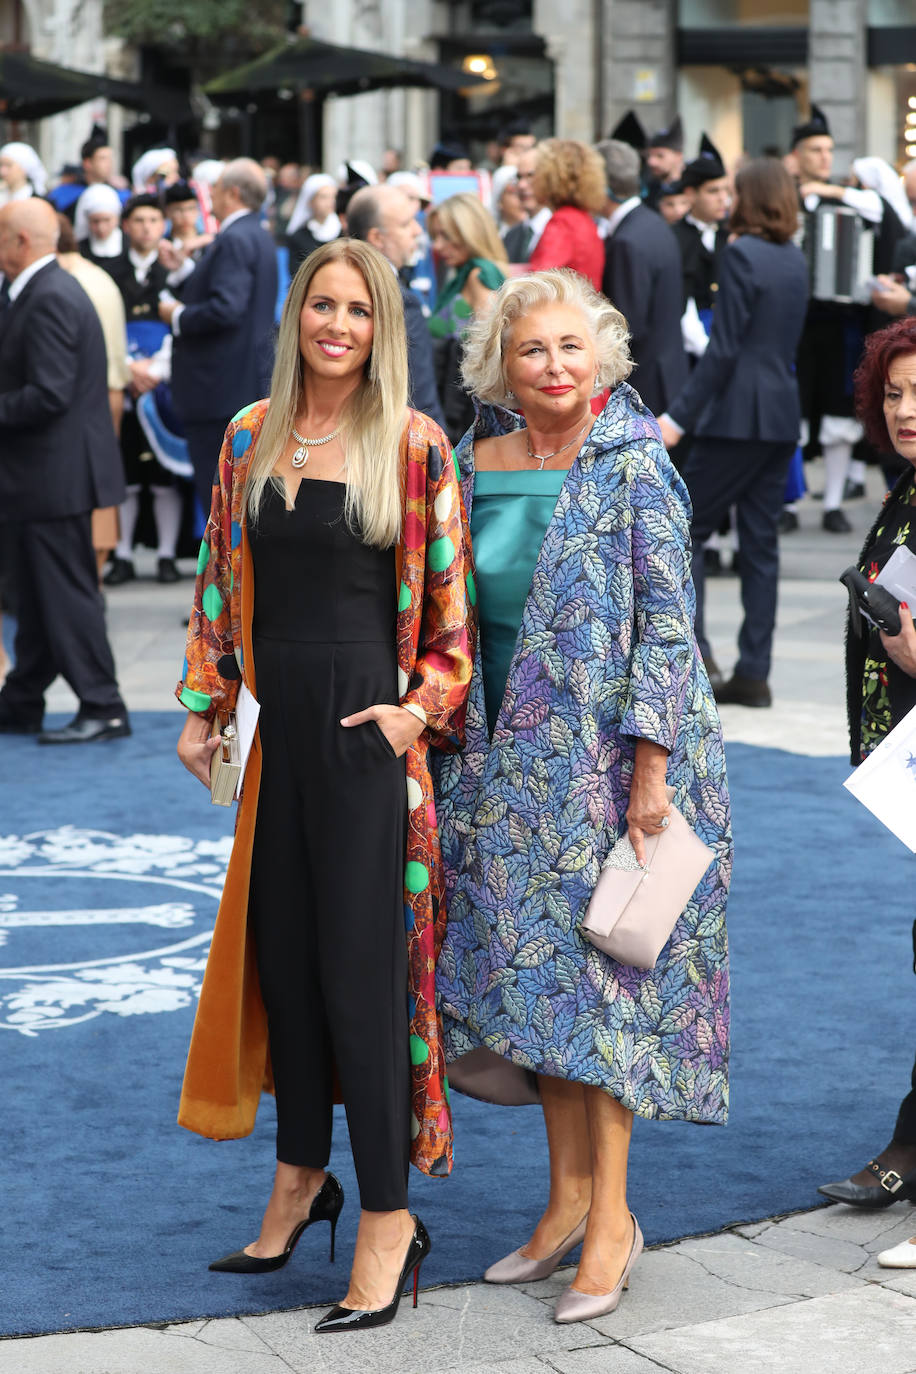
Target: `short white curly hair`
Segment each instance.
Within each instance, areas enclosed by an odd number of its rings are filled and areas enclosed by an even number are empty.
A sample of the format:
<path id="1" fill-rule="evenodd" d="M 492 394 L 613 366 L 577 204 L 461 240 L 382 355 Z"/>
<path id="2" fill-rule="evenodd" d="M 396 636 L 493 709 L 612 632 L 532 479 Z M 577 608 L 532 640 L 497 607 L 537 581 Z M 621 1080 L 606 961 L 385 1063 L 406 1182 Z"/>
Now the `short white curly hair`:
<path id="1" fill-rule="evenodd" d="M 464 337 L 464 350 L 461 370 L 465 388 L 483 402 L 507 406 L 511 401 L 505 373 L 504 350 L 511 328 L 529 312 L 553 305 L 576 307 L 582 314 L 595 349 L 598 365 L 595 392 L 614 387 L 629 375 L 633 366 L 628 347 L 628 329 L 623 315 L 583 277 L 571 269 L 553 268 L 508 279 L 494 294 L 490 308 L 471 323 Z"/>

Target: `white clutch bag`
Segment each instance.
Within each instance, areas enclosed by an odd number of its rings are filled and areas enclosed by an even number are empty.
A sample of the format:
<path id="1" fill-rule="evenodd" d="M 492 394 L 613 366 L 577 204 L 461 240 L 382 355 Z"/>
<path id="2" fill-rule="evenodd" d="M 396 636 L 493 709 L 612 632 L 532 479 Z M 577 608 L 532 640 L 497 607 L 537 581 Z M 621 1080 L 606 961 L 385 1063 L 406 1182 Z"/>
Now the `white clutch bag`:
<path id="1" fill-rule="evenodd" d="M 617 841 L 605 862 L 581 925 L 582 932 L 594 945 L 623 965 L 646 969 L 653 968 L 676 923 L 714 857 L 714 851 L 694 833 L 685 819 L 672 803 L 669 824 L 665 831 L 645 838 L 646 866 L 641 869 L 626 833 Z M 675 790 L 668 788 L 670 802 Z"/>

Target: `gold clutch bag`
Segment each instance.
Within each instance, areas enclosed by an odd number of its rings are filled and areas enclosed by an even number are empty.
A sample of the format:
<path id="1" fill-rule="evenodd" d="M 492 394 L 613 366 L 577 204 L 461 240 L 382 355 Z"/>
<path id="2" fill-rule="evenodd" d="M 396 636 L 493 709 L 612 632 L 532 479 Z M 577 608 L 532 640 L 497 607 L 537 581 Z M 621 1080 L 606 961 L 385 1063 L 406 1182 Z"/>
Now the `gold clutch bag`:
<path id="1" fill-rule="evenodd" d="M 714 857 L 714 851 L 699 838 L 672 803 L 668 827 L 659 834 L 645 837 L 646 865 L 641 869 L 626 833 L 615 844 L 602 869 L 580 928 L 590 942 L 621 964 L 644 969 L 653 968 L 676 923 Z M 669 789 L 669 801 L 674 797 L 673 789 Z"/>
<path id="2" fill-rule="evenodd" d="M 241 772 L 241 754 L 236 715 L 234 711 L 221 711 L 214 718 L 212 735 L 219 734 L 220 744 L 212 753 L 210 770 L 211 803 L 228 807 L 234 799 Z"/>

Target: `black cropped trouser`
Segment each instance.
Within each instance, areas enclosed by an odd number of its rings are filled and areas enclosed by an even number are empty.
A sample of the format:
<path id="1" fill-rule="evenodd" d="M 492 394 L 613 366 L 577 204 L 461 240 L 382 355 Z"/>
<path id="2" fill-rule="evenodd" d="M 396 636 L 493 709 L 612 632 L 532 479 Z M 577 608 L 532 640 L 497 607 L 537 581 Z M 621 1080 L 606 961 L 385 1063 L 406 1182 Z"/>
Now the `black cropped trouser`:
<path id="1" fill-rule="evenodd" d="M 278 1160 L 295 1165 L 324 1168 L 330 1153 L 335 1066 L 346 1112 L 362 1207 L 373 1212 L 406 1208 L 410 1122 L 407 963 L 403 900 L 403 872 L 406 820 L 405 767 L 374 723 L 346 729 L 339 718 L 391 697 L 393 645 L 304 643 L 259 639 L 255 643 L 262 756 L 262 775 L 254 843 L 249 904 L 276 1088 Z"/>

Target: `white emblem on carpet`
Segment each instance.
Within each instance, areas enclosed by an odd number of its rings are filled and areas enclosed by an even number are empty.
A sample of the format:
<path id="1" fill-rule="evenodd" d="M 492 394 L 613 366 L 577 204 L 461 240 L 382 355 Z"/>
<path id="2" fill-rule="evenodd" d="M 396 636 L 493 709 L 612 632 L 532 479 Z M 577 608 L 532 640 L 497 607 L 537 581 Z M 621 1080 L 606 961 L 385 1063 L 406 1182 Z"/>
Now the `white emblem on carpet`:
<path id="1" fill-rule="evenodd" d="M 187 1006 L 198 994 L 232 838 L 196 841 L 179 835 L 119 835 L 69 826 L 20 836 L 0 836 L 0 1027 L 28 1035 L 82 1023 L 106 1013 L 124 1016 L 172 1011 Z M 96 900 L 80 902 L 80 888 L 91 888 Z M 111 900 L 99 901 L 99 889 L 111 892 Z"/>

